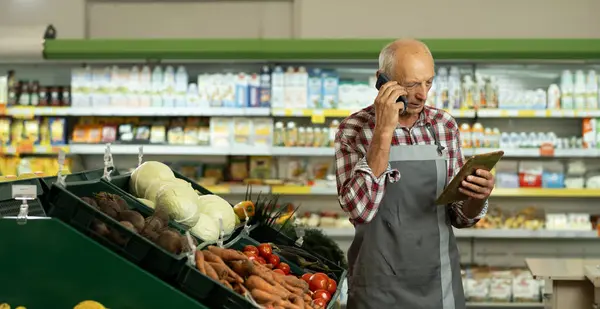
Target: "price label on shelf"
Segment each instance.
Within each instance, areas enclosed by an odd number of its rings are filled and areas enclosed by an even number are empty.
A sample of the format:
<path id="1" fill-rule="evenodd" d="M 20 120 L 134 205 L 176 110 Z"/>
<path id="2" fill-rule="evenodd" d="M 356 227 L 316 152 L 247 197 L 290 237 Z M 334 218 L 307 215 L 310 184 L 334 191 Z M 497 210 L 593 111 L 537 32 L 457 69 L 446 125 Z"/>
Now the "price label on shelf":
<path id="1" fill-rule="evenodd" d="M 33 143 L 29 143 L 25 142 L 26 143 L 20 143 L 17 147 L 17 153 L 25 153 L 29 154 L 34 153 L 34 150 Z"/>
<path id="2" fill-rule="evenodd" d="M 314 124 L 321 124 L 325 123 L 325 116 L 322 110 L 314 110 L 312 113 L 311 118 L 311 122 Z"/>
<path id="3" fill-rule="evenodd" d="M 545 157 L 554 157 L 554 155 L 555 149 L 553 145 L 549 143 L 545 143 L 540 146 L 540 156 Z"/>

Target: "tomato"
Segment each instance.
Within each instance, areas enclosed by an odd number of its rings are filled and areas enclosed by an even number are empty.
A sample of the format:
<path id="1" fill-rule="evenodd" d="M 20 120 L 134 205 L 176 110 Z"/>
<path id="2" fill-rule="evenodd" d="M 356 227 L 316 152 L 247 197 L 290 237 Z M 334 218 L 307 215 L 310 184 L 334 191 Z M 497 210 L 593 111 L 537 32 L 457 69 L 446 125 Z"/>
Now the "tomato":
<path id="1" fill-rule="evenodd" d="M 257 247 L 252 245 L 248 245 L 244 247 L 243 251 L 244 253 L 249 252 L 256 254 L 254 255 L 259 255 L 259 251 Z"/>
<path id="2" fill-rule="evenodd" d="M 263 243 L 258 246 L 259 255 L 263 257 L 263 258 L 267 258 L 273 253 L 271 245 L 267 243 Z"/>
<path id="3" fill-rule="evenodd" d="M 301 278 L 303 280 L 307 283 L 310 284 L 310 278 L 311 278 L 313 274 L 311 273 L 306 273 L 302 275 Z"/>
<path id="4" fill-rule="evenodd" d="M 284 271 L 280 269 L 275 269 L 272 271 L 280 274 L 285 275 Z"/>
<path id="5" fill-rule="evenodd" d="M 324 299 L 320 298 L 316 299 L 315 298 L 312 302 L 312 304 L 315 308 L 320 309 L 325 308 L 325 307 L 327 303 Z"/>
<path id="6" fill-rule="evenodd" d="M 331 295 L 335 294 L 335 293 L 337 289 L 337 285 L 336 281 L 330 278 L 331 279 L 328 279 L 327 289 L 326 289 Z"/>
<path id="7" fill-rule="evenodd" d="M 329 278 L 325 275 L 321 273 L 318 273 L 314 274 L 310 277 L 309 288 L 312 291 L 322 290 L 326 290 L 327 288 L 328 280 Z"/>
<path id="8" fill-rule="evenodd" d="M 258 260 L 258 256 L 256 255 L 249 255 L 248 258 L 250 261 L 254 261 L 254 260 L 258 261 L 257 258 Z"/>
<path id="9" fill-rule="evenodd" d="M 257 256 L 256 259 L 256 261 L 260 262 L 259 263 L 264 265 L 267 264 L 266 260 L 261 256 Z"/>
<path id="10" fill-rule="evenodd" d="M 326 290 L 318 290 L 314 292 L 312 296 L 313 299 L 317 299 L 319 298 L 324 300 L 328 303 L 331 299 L 331 294 Z"/>
<path id="11" fill-rule="evenodd" d="M 291 271 L 290 267 L 287 263 L 283 262 L 281 262 L 277 267 L 277 268 L 282 270 L 286 275 L 289 275 Z"/>
<path id="12" fill-rule="evenodd" d="M 280 259 L 277 255 L 273 254 L 270 254 L 266 259 L 269 264 L 273 265 L 273 267 L 277 267 L 280 263 Z"/>

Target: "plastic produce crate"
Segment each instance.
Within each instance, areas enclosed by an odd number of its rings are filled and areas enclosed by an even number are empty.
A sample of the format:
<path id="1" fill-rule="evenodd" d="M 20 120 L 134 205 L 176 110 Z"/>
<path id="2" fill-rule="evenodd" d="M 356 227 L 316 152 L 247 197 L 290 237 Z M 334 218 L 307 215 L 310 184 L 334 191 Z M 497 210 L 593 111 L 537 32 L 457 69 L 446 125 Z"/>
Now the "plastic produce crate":
<path id="1" fill-rule="evenodd" d="M 69 174 L 67 175 L 65 180 L 67 183 L 72 182 L 101 179 L 104 175 L 104 168 L 80 172 Z M 50 188 L 57 180 L 57 176 L 50 176 L 41 178 L 43 187 L 45 192 L 49 192 Z M 115 168 L 111 174 L 111 176 L 115 176 L 119 175 L 119 171 Z"/>
<path id="2" fill-rule="evenodd" d="M 303 248 L 298 246 L 297 247 L 295 240 L 292 239 L 281 233 L 269 226 L 263 225 L 256 225 L 250 229 L 249 237 L 260 242 L 266 242 L 288 246 L 294 246 L 299 248 Z M 307 251 L 309 253 L 313 255 L 323 262 L 332 272 L 327 274 L 339 283 L 338 284 L 339 286 L 346 276 L 347 271 L 336 264 L 314 253 Z"/>
<path id="3" fill-rule="evenodd" d="M 45 203 L 44 192 L 41 180 L 38 178 L 32 178 L 0 183 L 0 217 L 9 216 L 18 216 L 22 202 L 18 200 L 13 199 L 12 194 L 12 185 L 33 185 L 37 187 L 37 200 L 26 201 L 29 207 L 28 216 L 46 217 L 46 212 L 43 205 Z"/>
<path id="4" fill-rule="evenodd" d="M 112 176 L 110 183 L 120 189 L 122 193 L 135 198 L 129 191 L 129 182 L 131 177 L 131 173 L 128 173 L 113 177 Z M 195 190 L 197 190 L 203 194 L 213 194 L 208 190 L 189 179 L 174 171 L 176 177 L 184 180 L 190 183 Z M 240 234 L 243 229 L 244 224 L 240 222 L 240 224 L 236 226 L 233 232 L 229 235 L 225 235 L 224 240 L 226 241 L 232 239 L 236 237 Z M 172 223 L 178 227 L 178 229 L 182 230 L 182 226 Z"/>
<path id="5" fill-rule="evenodd" d="M 94 193 L 105 192 L 120 195 L 127 203 L 129 208 L 137 211 L 143 216 L 148 218 L 154 211 L 129 195 L 123 193 L 116 187 L 103 180 L 95 180 L 69 183 L 66 188 L 54 185 L 51 188 L 48 199 L 50 206 L 49 215 L 57 218 L 69 224 L 75 228 L 118 253 L 152 273 L 166 280 L 174 279 L 182 269 L 187 258 L 183 255 L 177 256 L 168 252 L 141 235 L 124 227 L 115 220 L 94 207 L 83 201 L 80 197 L 92 197 Z M 97 220 L 104 223 L 114 233 L 119 233 L 123 240 L 118 243 L 99 234 L 92 229 L 92 225 Z"/>
<path id="6" fill-rule="evenodd" d="M 177 281 L 183 291 L 211 308 L 244 309 L 256 308 L 253 304 L 240 295 L 203 274 L 199 272 L 196 268 L 187 265 L 178 277 Z M 225 247 L 242 251 L 243 247 L 250 244 L 257 245 L 256 241 L 241 236 L 239 236 L 227 243 Z M 299 271 L 298 266 L 290 265 L 291 270 Z M 288 262 L 282 258 L 281 262 Z"/>

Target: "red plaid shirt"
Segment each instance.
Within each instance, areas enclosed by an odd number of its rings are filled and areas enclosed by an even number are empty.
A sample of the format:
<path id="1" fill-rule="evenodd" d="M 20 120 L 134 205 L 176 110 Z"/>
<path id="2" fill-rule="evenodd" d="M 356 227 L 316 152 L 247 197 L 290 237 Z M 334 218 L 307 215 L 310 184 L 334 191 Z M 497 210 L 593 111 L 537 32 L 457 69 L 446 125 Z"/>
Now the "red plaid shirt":
<path id="1" fill-rule="evenodd" d="M 350 220 L 354 225 L 370 222 L 375 216 L 385 191 L 387 180 L 392 183 L 398 181 L 402 174 L 388 164 L 387 170 L 377 179 L 367 164 L 366 156 L 373 134 L 375 123 L 375 109 L 372 105 L 353 114 L 341 122 L 335 138 L 335 149 L 338 198 L 342 208 L 350 216 Z M 392 141 L 392 145 L 434 144 L 434 140 L 425 125 L 430 122 L 441 143 L 447 150 L 448 156 L 448 182 L 460 169 L 464 163 L 464 158 L 462 154 L 459 129 L 455 119 L 447 112 L 426 105 L 410 132 L 408 128 L 396 128 Z M 450 207 L 450 216 L 452 225 L 458 228 L 470 227 L 477 223 L 487 212 L 487 200 L 483 211 L 474 219 L 467 218 L 462 211 L 462 202 L 453 203 Z"/>

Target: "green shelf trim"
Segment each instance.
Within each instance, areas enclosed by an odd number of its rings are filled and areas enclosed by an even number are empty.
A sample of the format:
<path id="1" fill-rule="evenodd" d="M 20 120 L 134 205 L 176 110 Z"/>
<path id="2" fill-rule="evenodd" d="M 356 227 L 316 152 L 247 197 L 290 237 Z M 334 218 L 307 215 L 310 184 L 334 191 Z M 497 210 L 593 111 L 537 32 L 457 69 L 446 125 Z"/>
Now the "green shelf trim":
<path id="1" fill-rule="evenodd" d="M 375 61 L 381 48 L 392 40 L 376 39 L 215 39 L 146 39 L 134 40 L 112 39 L 92 39 L 86 40 L 66 39 L 46 40 L 44 46 L 45 58 L 51 60 L 137 60 L 154 59 L 177 60 L 368 60 Z M 600 59 L 600 39 L 425 39 L 437 60 L 585 60 Z"/>

